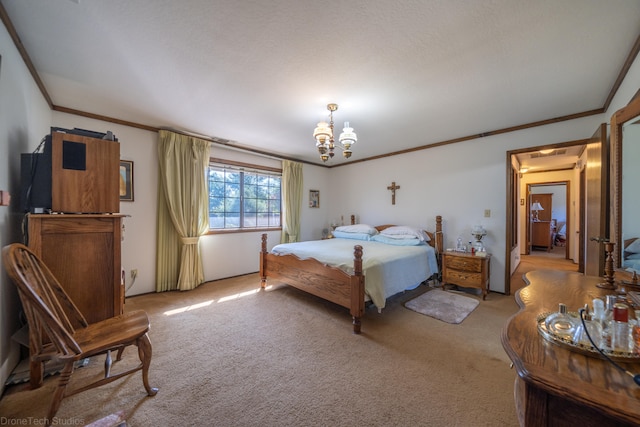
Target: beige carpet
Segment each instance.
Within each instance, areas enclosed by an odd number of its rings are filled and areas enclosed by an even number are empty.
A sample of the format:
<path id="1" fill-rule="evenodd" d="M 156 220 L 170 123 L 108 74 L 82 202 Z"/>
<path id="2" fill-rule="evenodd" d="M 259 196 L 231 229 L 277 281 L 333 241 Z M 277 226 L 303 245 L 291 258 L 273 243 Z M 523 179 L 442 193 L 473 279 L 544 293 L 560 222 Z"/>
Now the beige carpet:
<path id="1" fill-rule="evenodd" d="M 406 309 L 404 303 L 429 289 L 424 286 L 391 299 L 382 314 L 370 306 L 363 320 L 362 335 L 353 335 L 348 311 L 289 287 L 276 284 L 266 291 L 259 291 L 259 276 L 255 274 L 206 284 L 193 291 L 156 294 L 127 298 L 126 310 L 143 308 L 149 312 L 152 323 L 150 335 L 154 347 L 150 377 L 151 385 L 161 389 L 155 397 L 146 397 L 139 372 L 128 379 L 64 399 L 57 415 L 68 426 L 91 422 L 121 410 L 126 412 L 128 426 L 174 425 L 191 426 L 518 426 L 513 396 L 514 372 L 500 342 L 500 332 L 508 317 L 519 310 L 512 297 L 491 293 L 460 325 L 452 325 Z M 44 416 L 56 378 L 50 378 L 41 389 L 31 391 L 12 387 L 0 401 L 0 416 L 13 420 Z M 72 383 L 77 384 L 88 376 L 100 375 L 103 361 L 96 358 L 78 372 Z M 124 364 L 136 363 L 135 351 L 126 350 Z"/>
<path id="2" fill-rule="evenodd" d="M 437 289 L 425 293 L 405 303 L 406 308 L 448 323 L 455 324 L 461 323 L 479 304 L 479 299 L 476 299 Z"/>

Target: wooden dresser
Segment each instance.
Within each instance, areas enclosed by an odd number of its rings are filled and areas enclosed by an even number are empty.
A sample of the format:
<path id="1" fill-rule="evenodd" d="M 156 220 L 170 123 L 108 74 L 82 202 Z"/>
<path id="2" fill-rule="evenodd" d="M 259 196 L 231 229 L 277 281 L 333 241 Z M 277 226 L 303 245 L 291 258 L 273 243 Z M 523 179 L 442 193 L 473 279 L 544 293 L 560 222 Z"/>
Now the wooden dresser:
<path id="1" fill-rule="evenodd" d="M 459 252 L 447 251 L 442 253 L 442 286 L 444 290 L 445 284 L 453 284 L 466 287 L 478 288 L 482 290 L 483 301 L 490 290 L 490 286 L 489 280 L 490 276 L 490 261 L 491 255 L 487 253 L 486 257 L 481 257 L 473 255 L 469 253 Z"/>
<path id="2" fill-rule="evenodd" d="M 590 304 L 594 297 L 602 297 L 611 292 L 595 287 L 604 279 L 563 271 L 541 270 L 527 273 L 524 280 L 529 284 L 516 294 L 516 300 L 521 307 L 520 311 L 509 320 L 503 329 L 501 338 L 504 349 L 512 361 L 517 373 L 515 385 L 515 402 L 521 426 L 534 426 L 637 426 L 640 422 L 640 386 L 636 385 L 631 377 L 623 373 L 601 358 L 581 354 L 547 341 L 538 332 L 536 319 L 539 314 L 556 311 L 560 302 L 565 303 L 569 311 L 576 311 L 586 303 Z M 622 365 L 631 372 L 640 374 L 640 363 Z"/>
<path id="3" fill-rule="evenodd" d="M 28 214 L 29 248 L 41 258 L 57 279 L 90 324 L 123 313 L 124 287 L 121 281 L 121 236 L 122 218 L 126 215 L 114 214 Z"/>
<path id="4" fill-rule="evenodd" d="M 552 250 L 554 230 L 553 222 L 549 221 L 531 221 L 531 248 L 537 247 L 538 248 L 543 248 L 548 251 Z"/>

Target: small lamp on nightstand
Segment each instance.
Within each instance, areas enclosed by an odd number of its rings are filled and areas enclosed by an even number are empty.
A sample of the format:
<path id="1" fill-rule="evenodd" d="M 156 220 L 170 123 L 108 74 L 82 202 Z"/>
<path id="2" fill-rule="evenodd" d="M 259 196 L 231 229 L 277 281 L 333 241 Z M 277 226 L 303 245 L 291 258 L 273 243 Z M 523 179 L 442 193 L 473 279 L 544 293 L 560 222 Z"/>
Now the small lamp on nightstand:
<path id="1" fill-rule="evenodd" d="M 532 204 L 531 209 L 532 213 L 533 211 L 533 221 L 539 221 L 538 211 L 544 210 L 544 209 L 538 201 L 536 201 Z"/>
<path id="2" fill-rule="evenodd" d="M 484 246 L 482 242 L 481 241 L 483 237 L 487 234 L 486 230 L 480 225 L 475 225 L 477 226 L 473 226 L 471 233 L 475 238 L 476 239 L 472 246 L 473 246 L 474 249 L 476 253 L 480 252 L 483 250 Z"/>

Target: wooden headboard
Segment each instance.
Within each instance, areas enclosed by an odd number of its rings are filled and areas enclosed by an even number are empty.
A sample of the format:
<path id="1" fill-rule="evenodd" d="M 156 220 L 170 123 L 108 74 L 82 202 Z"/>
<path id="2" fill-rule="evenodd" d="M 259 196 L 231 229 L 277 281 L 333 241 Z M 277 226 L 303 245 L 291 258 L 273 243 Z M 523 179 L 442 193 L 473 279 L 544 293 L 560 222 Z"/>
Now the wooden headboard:
<path id="1" fill-rule="evenodd" d="M 627 255 L 626 248 L 630 246 L 633 242 L 637 240 L 639 238 L 634 237 L 634 238 L 625 239 L 624 242 L 624 247 L 622 253 L 623 259 L 626 259 Z"/>
<path id="2" fill-rule="evenodd" d="M 435 231 L 424 230 L 429 237 L 429 244 L 436 249 L 436 253 L 441 253 L 443 250 L 443 245 L 442 220 L 442 216 L 438 215 L 436 218 L 436 226 Z M 390 227 L 395 226 L 395 224 L 385 224 L 374 227 L 378 230 L 378 232 Z"/>
<path id="3" fill-rule="evenodd" d="M 639 239 L 635 237 L 633 238 L 625 239 L 624 242 L 624 248 L 626 248 L 630 245 L 636 240 Z"/>

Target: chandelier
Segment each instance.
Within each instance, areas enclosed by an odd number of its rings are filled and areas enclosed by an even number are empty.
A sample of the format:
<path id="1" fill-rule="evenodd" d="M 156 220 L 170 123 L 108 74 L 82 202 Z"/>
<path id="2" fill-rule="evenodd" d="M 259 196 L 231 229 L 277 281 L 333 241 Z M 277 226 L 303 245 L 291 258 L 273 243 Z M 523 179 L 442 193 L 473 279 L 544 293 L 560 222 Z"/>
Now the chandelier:
<path id="1" fill-rule="evenodd" d="M 337 144 L 334 139 L 334 129 L 333 114 L 338 108 L 337 104 L 331 103 L 326 106 L 329 111 L 329 123 L 325 122 L 319 122 L 314 130 L 313 135 L 316 140 L 316 146 L 320 155 L 321 159 L 325 162 L 334 156 L 334 150 L 336 146 L 343 150 L 343 157 L 348 158 L 352 156 L 351 146 L 357 142 L 357 137 L 353 130 L 353 128 L 349 127 L 349 122 L 344 122 L 344 127 Z"/>

